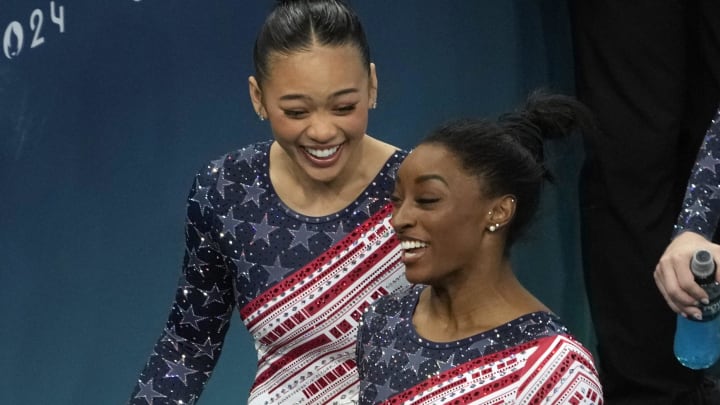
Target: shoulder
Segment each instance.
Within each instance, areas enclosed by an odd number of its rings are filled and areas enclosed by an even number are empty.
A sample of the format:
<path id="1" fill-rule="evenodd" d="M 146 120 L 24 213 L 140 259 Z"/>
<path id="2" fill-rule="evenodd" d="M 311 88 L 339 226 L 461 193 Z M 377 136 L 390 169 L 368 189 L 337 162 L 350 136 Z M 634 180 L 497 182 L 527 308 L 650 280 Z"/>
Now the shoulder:
<path id="1" fill-rule="evenodd" d="M 197 202 L 202 210 L 206 206 L 214 207 L 227 199 L 226 188 L 235 184 L 254 184 L 267 170 L 267 154 L 273 141 L 264 141 L 251 144 L 239 149 L 226 153 L 204 163 L 195 174 L 189 196 L 189 200 Z"/>
<path id="2" fill-rule="evenodd" d="M 267 164 L 270 147 L 273 141 L 270 140 L 253 143 L 245 146 L 241 148 L 225 154 L 210 162 L 217 171 L 223 170 L 242 169 L 243 167 L 257 169 Z"/>
<path id="3" fill-rule="evenodd" d="M 582 404 L 602 404 L 602 386 L 590 352 L 572 336 L 567 334 L 559 334 L 559 335 L 544 337 L 537 340 L 537 350 L 529 357 L 525 367 L 524 379 L 518 391 L 518 398 L 522 403 L 526 400 L 531 403 L 536 399 L 554 398 L 559 395 L 571 397 L 581 395 L 583 400 Z"/>
<path id="4" fill-rule="evenodd" d="M 407 156 L 408 156 L 409 152 L 400 149 L 396 149 L 390 156 L 387 161 L 386 167 L 395 167 L 395 172 L 397 167 L 397 165 L 398 167 Z"/>
<path id="5" fill-rule="evenodd" d="M 558 354 L 565 355 L 569 353 L 576 354 L 589 361 L 589 365 L 594 369 L 592 354 L 573 336 L 566 333 L 544 337 L 539 339 L 540 346 L 544 352 L 545 351 L 554 355 Z"/>
<path id="6" fill-rule="evenodd" d="M 267 157 L 272 141 L 260 141 L 229 152 L 216 157 L 206 162 L 197 172 L 196 177 L 201 178 L 217 178 L 220 173 L 228 170 L 242 166 L 244 162 L 246 167 L 255 167 L 264 160 L 263 157 Z"/>
<path id="7" fill-rule="evenodd" d="M 381 183 L 385 189 L 391 190 L 394 188 L 397 172 L 401 164 L 408 155 L 409 152 L 399 149 L 393 147 L 386 159 L 377 176 L 376 177 L 376 182 Z"/>

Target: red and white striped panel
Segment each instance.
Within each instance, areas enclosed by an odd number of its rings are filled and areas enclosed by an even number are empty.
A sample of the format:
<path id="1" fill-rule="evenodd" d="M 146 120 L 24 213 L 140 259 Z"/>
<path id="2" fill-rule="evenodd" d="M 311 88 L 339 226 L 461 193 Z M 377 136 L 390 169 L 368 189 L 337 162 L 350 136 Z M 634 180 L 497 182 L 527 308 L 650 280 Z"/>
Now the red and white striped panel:
<path id="1" fill-rule="evenodd" d="M 257 375 L 248 404 L 275 404 L 350 403 L 358 399 L 358 376 L 355 364 L 355 344 L 359 319 L 365 307 L 381 296 L 407 285 L 400 257 L 400 249 L 389 222 L 392 210 L 389 204 L 324 254 L 273 287 L 241 309 L 241 315 L 248 329 L 255 339 L 259 358 Z"/>

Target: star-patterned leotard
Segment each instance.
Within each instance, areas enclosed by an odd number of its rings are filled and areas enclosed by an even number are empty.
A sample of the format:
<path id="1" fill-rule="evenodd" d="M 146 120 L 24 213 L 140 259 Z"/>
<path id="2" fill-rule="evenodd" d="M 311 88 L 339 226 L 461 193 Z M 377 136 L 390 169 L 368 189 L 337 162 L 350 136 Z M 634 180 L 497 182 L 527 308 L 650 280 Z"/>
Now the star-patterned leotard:
<path id="1" fill-rule="evenodd" d="M 361 380 L 360 404 L 572 404 L 580 405 L 603 404 L 601 385 L 590 354 L 579 342 L 572 338 L 556 316 L 546 312 L 530 313 L 491 330 L 454 342 L 433 342 L 419 336 L 412 324 L 412 317 L 420 295 L 425 286 L 416 285 L 383 297 L 369 307 L 362 320 L 357 344 L 358 368 Z"/>
<path id="2" fill-rule="evenodd" d="M 323 217 L 307 217 L 291 210 L 278 197 L 269 178 L 269 153 L 271 141 L 251 145 L 210 163 L 196 177 L 188 199 L 186 229 L 186 249 L 182 272 L 167 324 L 141 374 L 131 398 L 130 404 L 192 404 L 198 398 L 219 357 L 233 309 L 237 305 L 243 321 L 254 338 L 258 356 L 258 369 L 248 404 L 351 403 L 357 399 L 358 380 L 354 354 L 357 325 L 363 309 L 377 298 L 406 285 L 397 242 L 389 226 L 390 208 L 388 197 L 394 185 L 394 175 L 406 152 L 396 151 L 360 196 L 342 211 Z"/>

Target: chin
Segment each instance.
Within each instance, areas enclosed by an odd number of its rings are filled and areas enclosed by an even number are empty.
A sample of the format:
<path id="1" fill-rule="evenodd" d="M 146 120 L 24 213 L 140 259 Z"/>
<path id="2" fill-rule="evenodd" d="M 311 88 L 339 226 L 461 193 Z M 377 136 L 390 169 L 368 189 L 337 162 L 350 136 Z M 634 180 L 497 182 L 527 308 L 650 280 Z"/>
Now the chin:
<path id="1" fill-rule="evenodd" d="M 344 160 L 338 160 L 332 165 L 325 167 L 318 167 L 313 165 L 309 162 L 304 162 L 301 166 L 306 175 L 310 178 L 318 182 L 325 183 L 329 183 L 336 180 L 345 171 L 346 163 Z"/>
<path id="2" fill-rule="evenodd" d="M 427 277 L 423 277 L 423 275 L 416 271 L 408 270 L 406 267 L 405 276 L 406 280 L 411 284 L 428 284 L 429 278 Z"/>
<path id="3" fill-rule="evenodd" d="M 339 170 L 335 167 L 319 168 L 310 166 L 306 164 L 298 165 L 303 177 L 313 182 L 322 183 L 329 183 L 333 181 L 339 177 Z"/>

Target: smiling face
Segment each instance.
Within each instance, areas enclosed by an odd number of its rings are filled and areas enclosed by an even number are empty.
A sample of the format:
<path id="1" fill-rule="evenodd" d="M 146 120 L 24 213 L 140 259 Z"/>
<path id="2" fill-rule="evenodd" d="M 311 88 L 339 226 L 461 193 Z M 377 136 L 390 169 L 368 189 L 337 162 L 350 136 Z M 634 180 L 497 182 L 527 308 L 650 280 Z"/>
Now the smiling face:
<path id="1" fill-rule="evenodd" d="M 472 268 L 482 254 L 482 241 L 487 233 L 486 229 L 491 223 L 491 212 L 496 201 L 482 195 L 480 179 L 467 173 L 460 165 L 459 160 L 444 147 L 436 144 L 422 144 L 409 154 L 399 169 L 395 189 L 392 196 L 394 211 L 391 222 L 400 240 L 403 250 L 402 259 L 406 266 L 406 278 L 412 283 L 434 284 Z"/>
<path id="2" fill-rule="evenodd" d="M 260 86 L 254 78 L 250 77 L 250 94 L 256 111 L 269 120 L 275 139 L 286 155 L 294 164 L 295 173 L 305 180 L 327 183 L 349 174 L 355 165 L 359 165 L 362 159 L 360 146 L 367 130 L 368 110 L 375 101 L 377 82 L 373 65 L 364 67 L 359 50 L 351 45 L 333 46 L 314 45 L 310 50 L 283 55 L 276 54 L 272 56 L 269 75 Z"/>

